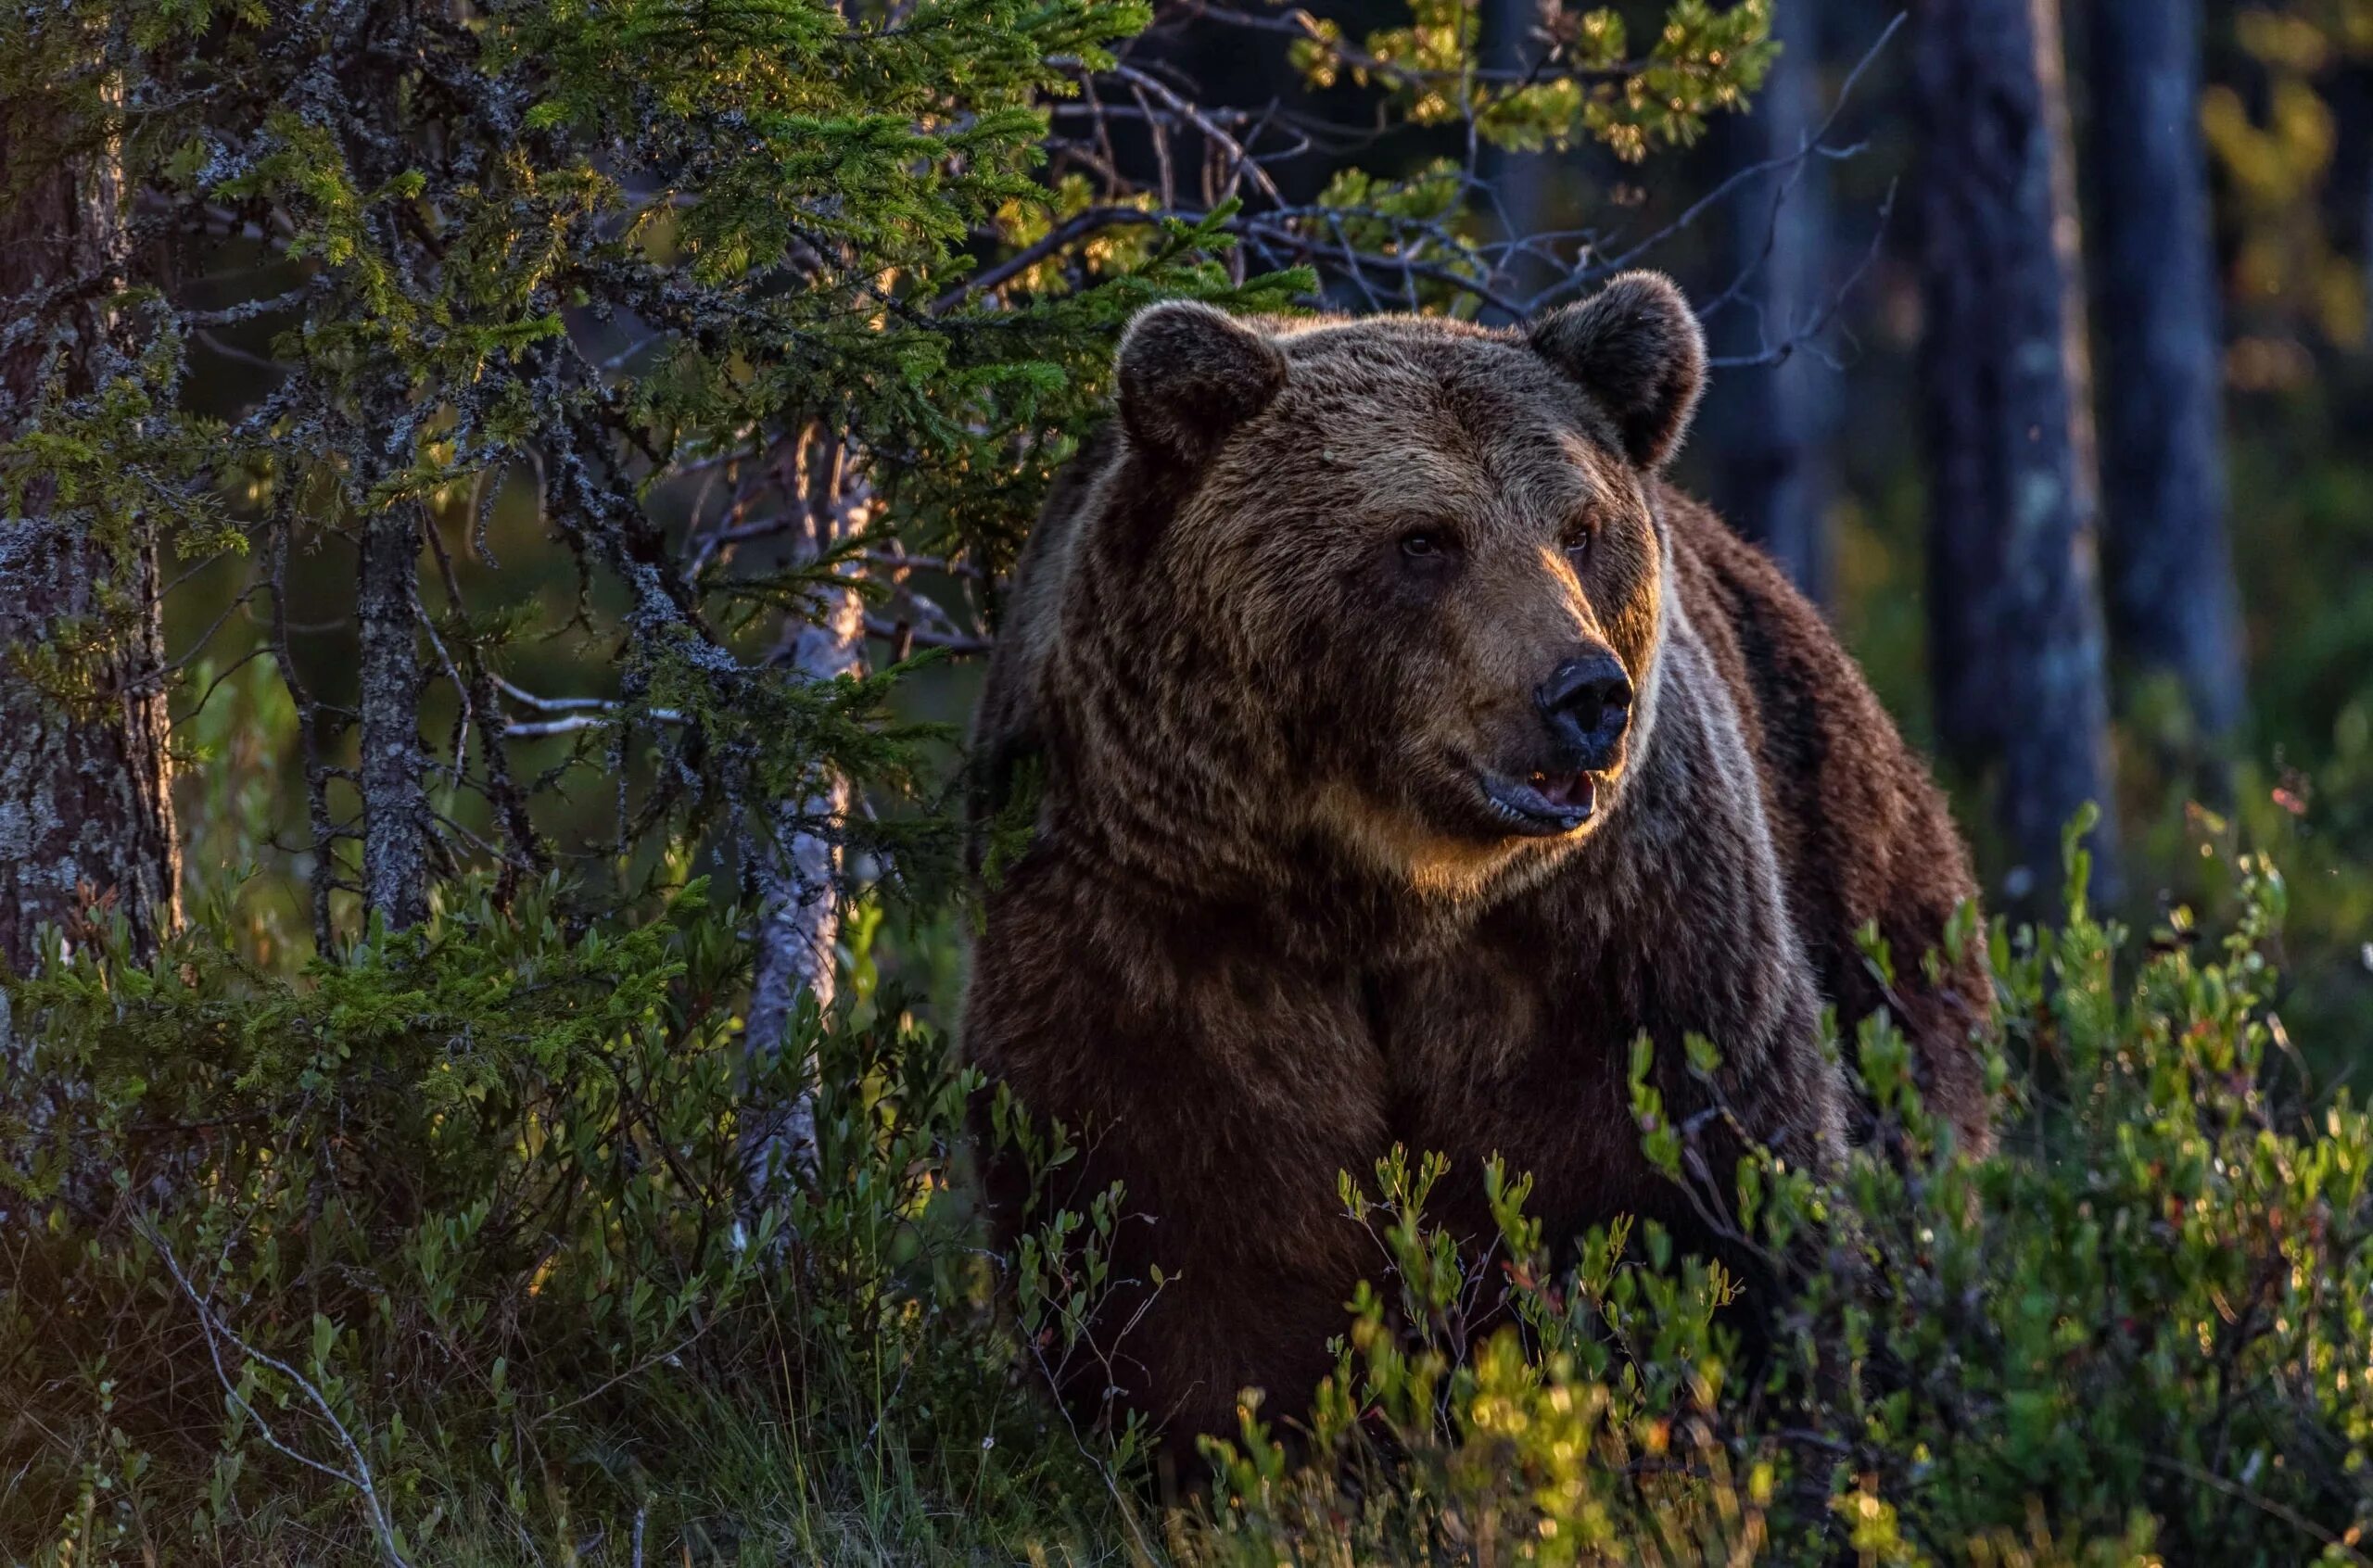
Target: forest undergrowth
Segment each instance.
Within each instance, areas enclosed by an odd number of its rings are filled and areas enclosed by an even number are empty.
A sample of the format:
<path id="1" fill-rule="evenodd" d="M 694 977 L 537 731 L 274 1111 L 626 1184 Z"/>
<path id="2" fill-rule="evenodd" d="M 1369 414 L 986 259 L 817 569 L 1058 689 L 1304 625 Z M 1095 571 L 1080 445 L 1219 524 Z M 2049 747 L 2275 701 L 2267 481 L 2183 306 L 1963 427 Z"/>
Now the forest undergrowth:
<path id="1" fill-rule="evenodd" d="M 1523 1174 L 1492 1170 L 1498 1237 L 1450 1236 L 1425 1215 L 1440 1161 L 1411 1149 L 1340 1177 L 1344 1222 L 1369 1228 L 1389 1265 L 1346 1306 L 1336 1375 L 1307 1416 L 1247 1399 L 1237 1441 L 1207 1445 L 1208 1487 L 1166 1499 L 1149 1478 L 1146 1430 L 1080 1430 L 1042 1392 L 1103 1290 L 1111 1228 L 1139 1221 L 1117 1191 L 1000 1258 L 984 1249 L 970 1177 L 967 1109 L 1051 1169 L 1070 1145 L 982 1084 L 857 953 L 857 995 L 842 1018 L 803 1019 L 822 1056 L 818 1169 L 776 1216 L 742 1232 L 734 1123 L 746 1102 L 787 1087 L 746 1079 L 730 1046 L 744 948 L 700 883 L 587 922 L 554 881 L 509 916 L 470 902 L 289 976 L 187 934 L 145 968 L 93 945 L 10 987 L 11 1028 L 33 1066 L 0 1099 L 8 1175 L 0 1485 L 9 1561 L 289 1562 L 2355 1562 L 2373 1506 L 2373 1125 L 2345 1090 L 2310 1105 L 2267 958 L 2288 896 L 2273 865 L 2244 855 L 2222 907 L 2138 934 L 2088 912 L 2074 847 L 2068 908 L 2056 929 L 1992 931 L 2005 1135 L 1986 1159 L 1954 1152 L 1919 1108 L 1901 1037 L 1879 1019 L 1856 1043 L 1895 1157 L 1865 1153 L 1826 1177 L 1752 1158 L 1734 1172 L 1739 1243 L 1794 1262 L 1785 1301 L 1747 1301 L 1724 1271 L 1621 1220 L 1583 1238 L 1547 1237 L 1526 1215 Z M 1659 1119 L 1641 1046 L 1628 1134 L 1685 1181 L 1685 1137 Z M 1751 1372 L 1738 1349 L 1743 1313 L 1767 1313 L 1774 1347 Z"/>

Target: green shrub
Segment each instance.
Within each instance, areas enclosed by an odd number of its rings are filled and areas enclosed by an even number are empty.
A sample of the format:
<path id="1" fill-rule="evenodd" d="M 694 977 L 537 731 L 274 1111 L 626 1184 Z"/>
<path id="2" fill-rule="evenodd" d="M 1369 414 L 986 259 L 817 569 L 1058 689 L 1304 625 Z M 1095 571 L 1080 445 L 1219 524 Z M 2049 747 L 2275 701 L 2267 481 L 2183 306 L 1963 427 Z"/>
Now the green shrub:
<path id="1" fill-rule="evenodd" d="M 1466 1257 L 1421 1218 L 1435 1165 L 1396 1153 L 1375 1171 L 1377 1197 L 1346 1192 L 1399 1267 L 1392 1295 L 1363 1295 L 1314 1426 L 1324 1462 L 1295 1469 L 1253 1413 L 1239 1443 L 1213 1448 L 1224 1474 L 1211 1561 L 1808 1562 L 2347 1562 L 2372 1519 L 2373 1211 L 2367 1184 L 2373 1125 L 2343 1094 L 2317 1115 L 2282 1111 L 2265 1093 L 2266 1054 L 2281 1038 L 2261 949 L 2282 913 L 2283 884 L 2262 861 L 2240 868 L 2240 920 L 2220 948 L 2170 938 L 2120 975 L 2121 932 L 2085 911 L 2080 862 L 2063 929 L 1993 942 L 2009 1059 L 2004 1146 L 1982 1160 L 1941 1147 L 1907 1080 L 1905 1044 L 1882 1020 L 1859 1040 L 1868 1080 L 1908 1158 L 1862 1152 L 1828 1180 L 1752 1160 L 1738 1170 L 1745 1232 L 1777 1264 L 1824 1252 L 1833 1260 L 1779 1310 L 1778 1347 L 1751 1366 L 1722 1308 L 1733 1283 L 1619 1221 L 1582 1240 L 1578 1267 L 1560 1272 L 1521 1208 L 1525 1183 L 1494 1170 L 1503 1234 L 1490 1257 Z M 1676 1152 L 1637 1091 L 1646 1146 Z"/>
<path id="2" fill-rule="evenodd" d="M 1248 1399 L 1238 1439 L 1212 1445 L 1209 1495 L 1165 1509 L 1136 1466 L 1144 1434 L 1075 1434 L 1040 1390 L 1096 1290 L 1120 1195 L 1000 1260 L 981 1251 L 961 1129 L 979 1083 L 882 991 L 814 1037 L 824 1060 L 819 1174 L 768 1229 L 737 1237 L 733 1117 L 745 1094 L 730 1043 L 742 948 L 698 891 L 578 924 L 550 885 L 515 918 L 476 904 L 281 980 L 188 937 L 146 970 L 89 947 L 8 990 L 21 1066 L 0 1098 L 10 1236 L 0 1306 L 0 1554 L 12 1561 L 764 1562 L 2354 1562 L 2373 1510 L 2373 1123 L 2343 1094 L 2312 1112 L 2275 1097 L 2268 1069 L 2286 1046 L 2265 957 L 2286 895 L 2269 865 L 2238 866 L 2231 933 L 2213 943 L 2179 922 L 2136 952 L 2075 897 L 2061 930 L 1991 940 L 2003 1019 L 2001 1148 L 1979 1160 L 1942 1145 L 1909 1081 L 1905 1043 L 1882 1021 L 1863 1031 L 1859 1056 L 1897 1153 L 1821 1173 L 1744 1163 L 1739 1240 L 1796 1275 L 1784 1302 L 1743 1301 L 1737 1280 L 1621 1220 L 1566 1247 L 1525 1217 L 1526 1179 L 1493 1170 L 1500 1237 L 1464 1246 L 1425 1219 L 1440 1160 L 1402 1150 L 1342 1183 L 1347 1217 L 1372 1229 L 1391 1266 L 1348 1305 L 1337 1373 L 1308 1419 Z M 1645 1144 L 1677 1173 L 1689 1167 L 1639 1073 L 1634 1106 Z M 1053 1165 L 1066 1145 L 1005 1104 L 994 1120 Z M 1748 1312 L 1771 1324 L 1759 1355 L 1743 1348 Z"/>
<path id="3" fill-rule="evenodd" d="M 9 989 L 21 1067 L 0 1095 L 9 1245 L 0 1284 L 0 1353 L 9 1413 L 0 1420 L 0 1561 L 252 1560 L 267 1547 L 298 1560 L 467 1561 L 485 1551 L 559 1562 L 635 1532 L 700 1549 L 818 1554 L 851 1531 L 920 1553 L 944 1525 L 910 1498 L 965 1498 L 963 1532 L 994 1539 L 1024 1502 L 1033 1531 L 1050 1515 L 1030 1497 L 1050 1458 L 1085 1475 L 1078 1454 L 1039 1442 L 1046 1413 L 1013 1386 L 963 1206 L 949 1192 L 969 1083 L 939 1039 L 884 1005 L 818 1039 L 830 1090 L 818 1108 L 821 1181 L 742 1236 L 736 1107 L 794 1091 L 796 1067 L 744 1083 L 730 1005 L 746 983 L 744 946 L 695 887 L 650 910 L 572 922 L 547 889 L 503 914 L 482 903 L 280 980 L 188 936 L 146 970 L 87 951 Z"/>

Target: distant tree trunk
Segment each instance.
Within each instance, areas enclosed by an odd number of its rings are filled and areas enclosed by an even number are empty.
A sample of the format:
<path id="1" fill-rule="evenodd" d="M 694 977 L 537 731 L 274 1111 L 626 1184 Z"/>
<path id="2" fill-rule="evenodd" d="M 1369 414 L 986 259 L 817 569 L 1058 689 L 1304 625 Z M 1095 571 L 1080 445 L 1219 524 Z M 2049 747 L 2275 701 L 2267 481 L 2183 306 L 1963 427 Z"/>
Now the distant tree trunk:
<path id="1" fill-rule="evenodd" d="M 2240 618 L 2227 534 L 2221 399 L 2221 306 L 2213 247 L 2205 153 L 2200 123 L 2201 0 L 2157 0 L 2152 4 L 2095 4 L 2092 10 L 2090 147 L 2098 185 L 2096 244 L 2103 391 L 2101 458 L 2106 598 L 2113 645 L 2121 660 L 2176 676 L 2201 728 L 2214 737 L 2231 729 L 2243 704 Z"/>
<path id="2" fill-rule="evenodd" d="M 0 961 L 23 973 L 36 959 L 35 932 L 44 922 L 68 927 L 95 901 L 125 917 L 135 952 L 149 955 L 178 917 L 177 845 L 168 788 L 168 720 L 156 550 L 134 519 L 133 548 L 117 551 L 94 541 L 81 520 L 50 516 L 51 487 L 36 480 L 22 496 L 20 515 L 0 517 Z M 0 321 L 13 335 L 0 340 L 0 442 L 20 434 L 48 370 L 62 376 L 68 396 L 91 393 L 103 376 L 115 326 L 108 300 L 126 282 L 120 162 L 110 149 L 78 153 L 32 179 L 13 205 L 0 209 Z M 113 621 L 114 646 L 74 702 L 59 703 L 30 676 L 62 617 Z M 0 169 L 23 174 L 0 132 Z"/>
<path id="3" fill-rule="evenodd" d="M 1551 224 L 1551 187 L 1556 167 L 1555 155 L 1542 152 L 1513 152 L 1486 145 L 1478 149 L 1477 175 L 1490 189 L 1490 220 L 1504 239 L 1516 244 L 1543 233 Z M 1485 0 L 1479 22 L 1479 57 L 1484 66 L 1499 70 L 1522 70 L 1544 45 L 1531 40 L 1542 24 L 1541 0 Z M 1497 282 L 1503 294 L 1520 299 L 1532 296 L 1554 280 L 1555 270 L 1545 259 L 1520 251 L 1512 253 Z M 1491 318 L 1509 314 L 1496 310 L 1486 311 Z"/>
<path id="4" fill-rule="evenodd" d="M 2367 300 L 2373 303 L 2373 55 L 2355 55 L 2340 72 L 2325 95 L 2334 121 L 2329 217 L 2338 237 L 2357 258 Z M 2369 333 L 2358 348 L 2373 348 L 2373 333 Z"/>
<path id="5" fill-rule="evenodd" d="M 1809 597 L 1825 603 L 1829 596 L 1831 554 L 1826 518 L 1833 483 L 1826 452 L 1835 426 L 1838 374 L 1796 339 L 1825 304 L 1831 286 L 1831 233 L 1834 218 L 1826 161 L 1815 157 L 1791 173 L 1779 171 L 1758 187 L 1770 196 L 1732 202 L 1730 228 L 1732 275 L 1753 272 L 1726 336 L 1726 352 L 1745 358 L 1777 349 L 1786 356 L 1777 363 L 1730 369 L 1716 464 L 1717 500 L 1730 524 L 1766 550 Z M 1774 30 L 1783 47 L 1748 116 L 1731 135 L 1741 166 L 1792 157 L 1806 145 L 1821 122 L 1819 15 L 1810 4 L 1781 5 Z"/>
<path id="6" fill-rule="evenodd" d="M 428 760 L 419 736 L 420 707 L 425 677 L 417 643 L 417 565 L 423 543 L 422 518 L 414 503 L 400 502 L 365 521 L 361 542 L 357 610 L 360 639 L 359 699 L 361 731 L 360 780 L 363 819 L 362 879 L 366 910 L 382 916 L 389 929 L 403 929 L 425 917 L 432 821 L 426 785 Z"/>
<path id="7" fill-rule="evenodd" d="M 1923 411 L 1930 491 L 1929 569 L 1932 664 L 1940 740 L 1948 754 L 1973 770 L 1999 763 L 1997 807 L 2013 861 L 2004 886 L 2014 902 L 2029 902 L 2055 884 L 2062 827 L 2088 800 L 2104 812 L 2095 841 L 2098 883 L 2113 889 L 2111 765 L 2077 238 L 2056 0 L 1923 0 L 1912 50 L 1925 146 L 1919 193 L 1923 301 Z"/>
<path id="8" fill-rule="evenodd" d="M 2361 185 L 2358 193 L 2360 227 L 2359 232 L 2360 261 L 2364 273 L 2364 286 L 2368 302 L 2373 302 L 2373 149 L 2369 149 L 2360 174 Z M 2361 92 L 2373 97 L 2373 67 L 2361 68 L 2358 73 Z M 2373 329 L 2368 329 L 2368 347 L 2373 347 Z"/>

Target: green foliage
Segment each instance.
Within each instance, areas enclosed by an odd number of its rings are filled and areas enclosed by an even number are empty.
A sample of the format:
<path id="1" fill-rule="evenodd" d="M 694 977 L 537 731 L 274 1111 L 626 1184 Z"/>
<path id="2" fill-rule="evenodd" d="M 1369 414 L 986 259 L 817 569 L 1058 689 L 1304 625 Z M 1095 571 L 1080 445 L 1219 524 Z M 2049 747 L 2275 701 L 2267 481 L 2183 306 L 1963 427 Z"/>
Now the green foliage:
<path id="1" fill-rule="evenodd" d="M 1026 1240 L 1005 1275 L 976 1247 L 965 1116 L 1044 1173 L 1072 1158 L 1067 1139 L 954 1065 L 943 1041 L 869 983 L 845 1025 L 800 1024 L 823 1058 L 818 1169 L 768 1229 L 737 1233 L 735 1118 L 788 1085 L 744 1081 L 730 1041 L 742 945 L 698 890 L 590 922 L 564 918 L 546 886 L 506 917 L 483 899 L 281 980 L 187 938 L 146 970 L 90 948 L 9 989 L 13 1029 L 32 1068 L 0 1094 L 11 1240 L 0 1355 L 19 1409 L 4 1447 L 10 1555 L 82 1562 L 159 1553 L 247 1560 L 262 1549 L 456 1562 L 559 1559 L 642 1529 L 654 1549 L 842 1561 L 1442 1562 L 2343 1562 L 2373 1519 L 2373 1121 L 2345 1093 L 2315 1108 L 2284 1102 L 2268 963 L 2288 890 L 2263 860 L 2236 868 L 2232 929 L 2211 942 L 2185 922 L 2140 953 L 2083 906 L 2083 857 L 2072 849 L 2071 914 L 2059 931 L 1991 934 L 2004 1035 L 2002 1146 L 1981 1159 L 1957 1150 L 1919 1105 L 1905 1042 L 1884 1018 L 1862 1029 L 1859 1056 L 1886 1136 L 1826 1176 L 1744 1160 L 1732 1245 L 1783 1296 L 1622 1218 L 1567 1246 L 1527 1216 L 1528 1178 L 1494 1166 L 1486 1177 L 1500 1235 L 1478 1247 L 1428 1220 L 1441 1159 L 1399 1150 L 1340 1185 L 1346 1217 L 1375 1235 L 1380 1272 L 1349 1302 L 1334 1374 L 1307 1417 L 1248 1398 L 1238 1440 L 1210 1445 L 1212 1493 L 1169 1511 L 1131 1481 L 1150 1433 L 1074 1436 L 1042 1391 L 1080 1349 L 1126 1199 L 1118 1191 Z M 1637 1071 L 1633 1110 L 1643 1140 L 1669 1132 Z"/>
<path id="2" fill-rule="evenodd" d="M 436 563 L 417 619 L 384 639 L 456 704 L 438 851 L 452 868 L 502 865 L 506 889 L 590 843 L 551 788 L 574 767 L 601 767 L 618 797 L 605 837 L 624 885 L 685 838 L 841 778 L 887 802 L 931 803 L 916 773 L 935 737 L 888 717 L 903 649 L 848 690 L 824 690 L 773 648 L 848 585 L 871 595 L 845 538 L 787 549 L 820 484 L 873 548 L 968 553 L 984 572 L 1003 567 L 1054 469 L 1100 413 L 1110 342 L 1132 310 L 1168 294 L 1281 310 L 1313 286 L 1308 272 L 1230 273 L 1231 210 L 1147 215 L 1108 269 L 977 293 L 967 286 L 984 256 L 1080 210 L 1077 188 L 1043 180 L 1048 108 L 1150 19 L 1140 5 L 937 0 L 916 6 L 501 3 L 473 11 L 391 5 L 353 24 L 311 7 L 142 1 L 103 29 L 84 10 L 13 12 L 0 22 L 0 82 L 12 163 L 39 168 L 112 148 L 137 206 L 135 261 L 165 280 L 112 296 L 139 348 L 57 377 L 0 440 L 0 494 L 42 493 L 50 515 L 130 559 L 159 541 L 187 566 L 247 555 L 224 661 L 265 650 L 294 701 L 304 796 L 265 838 L 307 836 L 317 947 L 355 934 L 367 914 L 349 891 L 359 853 L 398 811 L 359 811 L 350 666 L 305 642 L 304 562 L 393 525 Z M 557 628 L 593 647 L 606 678 L 573 696 L 585 740 L 552 776 L 514 767 L 502 711 L 535 633 Z M 81 664 L 133 628 L 140 605 L 120 593 L 95 625 L 57 627 L 29 673 L 69 699 L 90 682 Z M 232 417 L 200 417 L 185 398 L 197 342 L 273 366 Z M 946 828 L 876 831 L 864 820 L 832 825 L 840 840 L 909 861 L 924 885 L 952 864 Z M 507 563 L 492 542 L 504 499 L 532 501 Z M 732 525 L 785 541 L 730 549 L 687 536 Z M 10 302 L 38 335 L 58 306 L 48 297 Z M 720 474 L 739 496 L 726 519 L 701 511 Z M 116 288 L 98 277 L 56 280 L 58 300 Z M 557 568 L 575 576 L 575 602 L 539 603 Z"/>
<path id="3" fill-rule="evenodd" d="M 89 951 L 8 993 L 23 1067 L 0 1092 L 10 1261 L 0 1300 L 0 1358 L 11 1393 L 0 1549 L 10 1561 L 254 1560 L 260 1550 L 466 1562 L 510 1535 L 555 1560 L 638 1527 L 692 1549 L 817 1553 L 854 1530 L 852 1507 L 902 1556 L 958 1539 L 1011 1542 L 1048 1523 L 1034 1492 L 1060 1484 L 1097 1512 L 1085 1462 L 1048 1442 L 1043 1410 L 1011 1385 L 963 1201 L 950 1190 L 971 1078 L 885 998 L 843 1031 L 806 1020 L 827 1069 L 818 1119 L 819 1179 L 742 1235 L 736 1117 L 797 1085 L 749 1076 L 731 1046 L 744 948 L 696 885 L 660 905 L 589 923 L 561 917 L 546 886 L 503 915 L 484 900 L 279 980 L 189 938 L 145 970 Z M 885 1493 L 967 1498 L 971 1515 L 953 1526 Z"/>
<path id="4" fill-rule="evenodd" d="M 1702 0 L 1678 0 L 1644 54 L 1633 57 L 1624 18 L 1611 6 L 1570 14 L 1562 4 L 1544 6 L 1541 28 L 1546 49 L 1526 48 L 1523 68 L 1486 72 L 1482 68 L 1481 12 L 1467 0 L 1409 0 L 1409 25 L 1372 31 L 1356 48 L 1335 21 L 1307 21 L 1308 35 L 1294 44 L 1293 60 L 1313 85 L 1327 86 L 1343 78 L 1385 86 L 1414 123 L 1472 122 L 1478 133 L 1495 145 L 1519 149 L 1567 148 L 1585 140 L 1604 145 L 1626 161 L 1638 162 L 1658 146 L 1689 146 L 1702 134 L 1710 113 L 1743 108 L 1774 56 L 1769 0 L 1746 0 L 1719 10 Z"/>
<path id="5" fill-rule="evenodd" d="M 1583 1238 L 1569 1268 L 1521 1212 L 1525 1182 L 1490 1173 L 1503 1235 L 1475 1257 L 1421 1218 L 1439 1163 L 1395 1154 L 1376 1169 L 1376 1199 L 1346 1183 L 1347 1207 L 1393 1259 L 1396 1293 L 1364 1290 L 1311 1430 L 1320 1461 L 1298 1465 L 1251 1413 L 1240 1443 L 1216 1446 L 1219 1532 L 1193 1556 L 1214 1562 L 1331 1561 L 1716 1562 L 2350 1562 L 2373 1519 L 2373 1397 L 2364 1380 L 2373 1358 L 2373 1121 L 2344 1094 L 2318 1111 L 2281 1110 L 2265 1090 L 2266 1054 L 2277 1036 L 2262 949 L 2284 909 L 2280 879 L 2257 861 L 2242 866 L 2238 927 L 2214 951 L 2171 942 L 2122 974 L 2119 933 L 2074 904 L 2063 930 L 1993 942 L 2009 1046 L 2024 1106 L 1998 1154 L 1976 1161 L 1940 1146 L 1910 1083 L 1904 1043 L 1882 1019 L 1859 1042 L 1873 1096 L 1909 1157 L 1861 1153 L 1828 1182 L 1751 1159 L 1739 1170 L 1743 1246 L 1782 1261 L 1819 1234 L 1830 1265 L 1798 1279 L 1766 1352 L 1745 1356 L 1724 1305 L 1738 1288 L 1718 1265 L 1674 1258 L 1662 1236 L 1618 1222 Z"/>

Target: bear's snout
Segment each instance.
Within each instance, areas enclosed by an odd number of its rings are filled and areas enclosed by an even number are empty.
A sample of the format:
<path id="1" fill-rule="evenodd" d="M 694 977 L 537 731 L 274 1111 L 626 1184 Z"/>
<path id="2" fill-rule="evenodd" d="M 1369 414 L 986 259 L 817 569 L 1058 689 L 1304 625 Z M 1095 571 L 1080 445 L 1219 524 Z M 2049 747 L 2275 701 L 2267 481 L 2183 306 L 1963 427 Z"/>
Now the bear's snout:
<path id="1" fill-rule="evenodd" d="M 1558 767 L 1588 772 L 1604 771 L 1615 762 L 1629 724 L 1634 692 L 1630 677 L 1611 651 L 1602 648 L 1590 650 L 1561 664 L 1535 691 L 1535 702 L 1547 727 Z"/>

